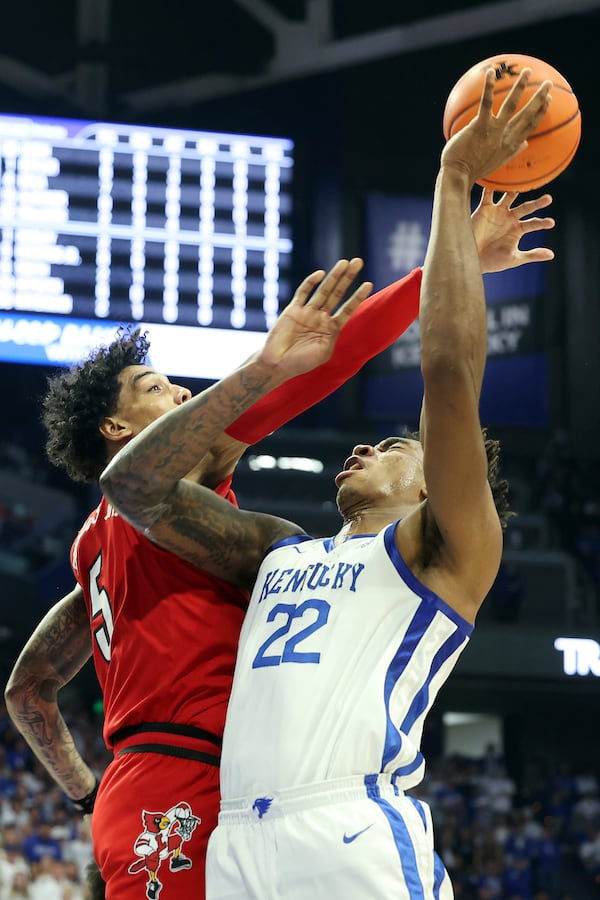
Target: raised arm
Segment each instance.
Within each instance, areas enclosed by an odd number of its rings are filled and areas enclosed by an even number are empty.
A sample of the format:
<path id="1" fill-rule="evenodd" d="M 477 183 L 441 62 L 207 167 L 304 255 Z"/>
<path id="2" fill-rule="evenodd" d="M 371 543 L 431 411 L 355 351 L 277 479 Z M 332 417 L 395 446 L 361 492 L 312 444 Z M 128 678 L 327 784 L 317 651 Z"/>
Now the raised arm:
<path id="1" fill-rule="evenodd" d="M 92 648 L 88 615 L 81 589 L 77 587 L 52 607 L 31 636 L 16 662 L 4 692 L 9 714 L 15 725 L 44 767 L 67 795 L 76 801 L 89 795 L 96 785 L 95 775 L 82 758 L 58 707 L 58 691 L 72 680 L 92 654 Z"/>
<path id="2" fill-rule="evenodd" d="M 226 434 L 241 442 L 238 458 L 248 444 L 256 443 L 332 393 L 353 375 L 369 360 L 392 345 L 418 316 L 422 269 L 414 269 L 411 273 L 369 297 L 349 320 L 341 331 L 331 358 L 318 368 L 290 380 L 257 402 L 226 429 Z M 532 215 L 552 203 L 549 194 L 517 204 L 517 193 L 507 193 L 495 202 L 492 190 L 484 189 L 479 203 L 472 216 L 473 227 L 482 273 L 501 271 L 527 263 L 551 260 L 555 254 L 545 246 L 522 250 L 519 243 L 523 235 L 553 228 L 554 220 L 550 217 L 539 217 Z"/>
<path id="3" fill-rule="evenodd" d="M 432 516 L 441 537 L 441 554 L 447 594 L 452 594 L 453 582 L 467 616 L 472 619 L 495 578 L 501 554 L 501 528 L 487 478 L 487 461 L 479 418 L 479 401 L 487 350 L 485 297 L 469 208 L 471 190 L 476 180 L 497 168 L 518 151 L 547 109 L 549 82 L 542 86 L 521 112 L 514 112 L 529 75 L 526 69 L 495 117 L 492 113 L 494 74 L 492 69 L 486 75 L 480 110 L 473 122 L 455 136 L 444 149 L 435 189 L 431 236 L 424 267 L 421 307 L 421 350 L 424 397 L 421 425 L 428 515 Z"/>
<path id="4" fill-rule="evenodd" d="M 261 440 L 338 389 L 369 360 L 392 345 L 418 316 L 422 270 L 417 268 L 406 276 L 374 294 L 361 304 L 342 329 L 330 359 L 317 368 L 291 379 L 259 400 L 229 426 L 203 462 L 199 476 L 195 480 L 214 487 L 232 472 L 248 446 Z M 555 255 L 550 249 L 543 247 L 521 250 L 520 242 L 522 235 L 552 228 L 555 221 L 550 217 L 539 217 L 532 215 L 550 204 L 552 198 L 547 194 L 517 204 L 517 193 L 506 193 L 495 203 L 492 190 L 483 189 L 480 202 L 471 216 L 482 273 L 500 271 L 528 263 L 549 260 Z"/>
<path id="5" fill-rule="evenodd" d="M 256 400 L 291 377 L 316 367 L 330 356 L 340 330 L 370 291 L 370 283 L 362 284 L 343 305 L 339 305 L 347 289 L 362 267 L 362 260 L 339 261 L 325 277 L 323 272 L 315 273 L 304 281 L 271 330 L 261 351 L 225 379 L 162 417 L 146 428 L 113 459 L 99 480 L 101 488 L 111 503 L 138 528 L 146 530 L 164 520 L 177 491 L 184 489 L 183 480 L 199 458 L 214 446 L 226 427 Z M 173 531 L 170 539 L 176 543 L 170 548 L 177 552 L 177 534 Z M 153 528 L 152 535 L 159 541 L 157 530 Z"/>

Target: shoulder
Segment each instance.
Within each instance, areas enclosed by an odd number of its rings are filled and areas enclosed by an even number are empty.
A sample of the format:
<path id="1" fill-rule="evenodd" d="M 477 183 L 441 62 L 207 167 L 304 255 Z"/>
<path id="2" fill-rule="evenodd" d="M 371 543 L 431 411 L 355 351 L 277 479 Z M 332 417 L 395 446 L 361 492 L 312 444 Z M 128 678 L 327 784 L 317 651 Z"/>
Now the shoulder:
<path id="1" fill-rule="evenodd" d="M 494 509 L 490 511 L 491 522 L 487 528 L 481 523 L 476 545 L 478 551 L 466 553 L 457 558 L 456 554 L 450 553 L 442 532 L 431 513 L 429 505 L 426 500 L 420 507 L 400 522 L 395 529 L 395 542 L 402 557 L 411 573 L 422 583 L 433 591 L 464 619 L 472 623 L 492 584 L 500 563 L 502 547 L 502 535 L 501 526 Z"/>

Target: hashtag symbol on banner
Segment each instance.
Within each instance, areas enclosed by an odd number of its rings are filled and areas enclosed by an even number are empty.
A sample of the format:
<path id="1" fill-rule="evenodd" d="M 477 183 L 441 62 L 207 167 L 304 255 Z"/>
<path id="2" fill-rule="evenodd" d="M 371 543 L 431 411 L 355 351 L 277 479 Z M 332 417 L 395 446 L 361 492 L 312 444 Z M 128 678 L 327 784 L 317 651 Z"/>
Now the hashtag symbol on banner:
<path id="1" fill-rule="evenodd" d="M 413 222 L 399 221 L 388 240 L 388 253 L 391 268 L 396 271 L 408 271 L 423 263 L 426 246 L 426 236 L 419 222 Z"/>

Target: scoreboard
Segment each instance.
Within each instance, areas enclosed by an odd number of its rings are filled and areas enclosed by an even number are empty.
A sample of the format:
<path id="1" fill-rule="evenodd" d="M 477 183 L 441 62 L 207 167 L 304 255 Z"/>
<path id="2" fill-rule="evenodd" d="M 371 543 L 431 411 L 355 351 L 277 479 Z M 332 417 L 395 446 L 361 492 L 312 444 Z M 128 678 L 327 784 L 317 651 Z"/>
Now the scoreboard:
<path id="1" fill-rule="evenodd" d="M 169 373 L 216 379 L 239 363 L 260 343 L 290 293 L 293 144 L 289 139 L 48 118 L 0 116 L 0 360 L 63 365 L 84 357 L 90 348 L 110 341 L 120 323 L 142 323 L 151 340 L 151 363 Z"/>

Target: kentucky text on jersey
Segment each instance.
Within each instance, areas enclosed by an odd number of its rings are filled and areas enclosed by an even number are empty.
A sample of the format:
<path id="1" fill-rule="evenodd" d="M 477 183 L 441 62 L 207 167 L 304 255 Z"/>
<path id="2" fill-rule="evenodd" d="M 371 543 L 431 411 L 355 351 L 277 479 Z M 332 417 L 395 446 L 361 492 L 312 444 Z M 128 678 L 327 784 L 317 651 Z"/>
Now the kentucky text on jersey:
<path id="1" fill-rule="evenodd" d="M 310 564 L 303 568 L 287 569 L 274 569 L 266 574 L 258 603 L 270 595 L 290 592 L 294 593 L 306 587 L 311 590 L 324 587 L 334 590 L 343 588 L 355 593 L 358 577 L 366 566 L 362 563 L 349 564 L 341 561 L 332 566 L 322 563 Z"/>

